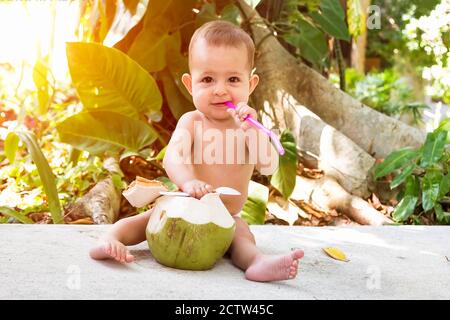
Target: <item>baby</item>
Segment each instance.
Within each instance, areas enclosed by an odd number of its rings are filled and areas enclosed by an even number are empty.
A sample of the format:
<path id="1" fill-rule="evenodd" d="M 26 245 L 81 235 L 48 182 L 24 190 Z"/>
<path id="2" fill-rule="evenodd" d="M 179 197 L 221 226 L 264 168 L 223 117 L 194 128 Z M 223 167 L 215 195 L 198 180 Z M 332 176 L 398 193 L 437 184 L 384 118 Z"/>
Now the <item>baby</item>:
<path id="1" fill-rule="evenodd" d="M 214 21 L 205 24 L 194 33 L 189 46 L 189 64 L 190 74 L 183 74 L 182 82 L 192 96 L 196 110 L 183 115 L 179 120 L 167 148 L 163 163 L 169 178 L 183 191 L 198 199 L 220 186 L 232 187 L 240 192 L 241 196 L 221 195 L 221 199 L 236 221 L 235 236 L 228 252 L 233 263 L 244 271 L 247 279 L 255 281 L 268 281 L 292 279 L 297 275 L 298 260 L 303 257 L 303 251 L 298 249 L 283 255 L 266 255 L 261 253 L 256 246 L 255 239 L 247 224 L 239 215 L 247 198 L 248 187 L 254 168 L 266 175 L 272 174 L 278 165 L 278 156 L 268 138 L 260 131 L 250 126 L 245 120 L 248 115 L 257 119 L 257 112 L 247 105 L 249 96 L 258 84 L 259 76 L 252 74 L 254 50 L 253 41 L 247 33 L 230 23 L 222 21 Z M 135 259 L 129 252 L 126 246 L 136 244 L 146 240 L 145 230 L 151 213 L 145 213 L 118 221 L 102 239 L 100 244 L 90 250 L 91 258 L 98 259 L 113 258 L 121 262 L 131 262 Z M 227 107 L 224 103 L 230 101 L 238 106 L 235 110 Z"/>

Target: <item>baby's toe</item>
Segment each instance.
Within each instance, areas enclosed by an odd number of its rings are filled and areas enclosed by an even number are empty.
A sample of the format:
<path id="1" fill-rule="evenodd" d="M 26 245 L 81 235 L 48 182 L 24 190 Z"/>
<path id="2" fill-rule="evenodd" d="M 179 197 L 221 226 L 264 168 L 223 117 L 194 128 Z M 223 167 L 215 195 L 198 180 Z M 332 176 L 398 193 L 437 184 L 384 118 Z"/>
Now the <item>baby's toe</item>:
<path id="1" fill-rule="evenodd" d="M 298 249 L 296 250 L 291 253 L 291 257 L 295 260 L 297 260 L 303 257 L 304 255 L 304 251 L 300 249 Z"/>
<path id="2" fill-rule="evenodd" d="M 120 262 L 123 262 L 124 260 L 124 254 L 122 249 L 119 249 L 117 253 L 117 257 L 116 260 Z"/>
<path id="3" fill-rule="evenodd" d="M 111 246 L 110 251 L 109 253 L 111 257 L 115 258 L 117 255 L 116 247 L 115 246 Z"/>
<path id="4" fill-rule="evenodd" d="M 126 248 L 122 248 L 124 249 L 121 252 L 121 262 L 124 263 L 126 262 L 127 254 L 128 254 L 128 250 Z"/>
<path id="5" fill-rule="evenodd" d="M 291 278 L 295 278 L 297 274 L 297 270 L 295 269 L 291 269 L 289 273 L 289 277 Z"/>

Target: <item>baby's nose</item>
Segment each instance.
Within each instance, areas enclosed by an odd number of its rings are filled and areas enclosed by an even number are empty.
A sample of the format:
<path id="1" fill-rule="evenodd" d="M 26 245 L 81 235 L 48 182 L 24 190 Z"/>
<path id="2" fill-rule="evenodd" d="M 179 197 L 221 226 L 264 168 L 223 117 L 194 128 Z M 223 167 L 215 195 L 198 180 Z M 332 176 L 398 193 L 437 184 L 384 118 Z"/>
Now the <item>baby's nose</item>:
<path id="1" fill-rule="evenodd" d="M 226 94 L 226 90 L 225 85 L 218 83 L 217 83 L 214 88 L 214 94 L 218 95 L 222 95 Z"/>

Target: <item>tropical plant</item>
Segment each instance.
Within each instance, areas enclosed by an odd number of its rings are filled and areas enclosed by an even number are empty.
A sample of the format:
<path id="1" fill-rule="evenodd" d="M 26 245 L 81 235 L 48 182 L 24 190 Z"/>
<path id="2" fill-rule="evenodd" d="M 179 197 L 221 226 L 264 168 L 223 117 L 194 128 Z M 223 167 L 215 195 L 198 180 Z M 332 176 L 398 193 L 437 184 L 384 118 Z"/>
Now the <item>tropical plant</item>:
<path id="1" fill-rule="evenodd" d="M 32 132 L 22 131 L 18 131 L 14 132 L 10 132 L 5 140 L 5 153 L 11 163 L 15 162 L 14 161 L 19 142 L 19 138 L 23 141 L 32 157 L 34 162 L 35 163 L 46 195 L 49 208 L 54 223 L 63 223 L 62 209 L 60 203 L 56 186 L 55 177 L 44 155 L 43 154 L 35 136 Z"/>
<path id="2" fill-rule="evenodd" d="M 370 3 L 380 9 L 380 20 L 381 29 L 368 29 L 368 40 L 367 55 L 381 57 L 388 68 L 392 66 L 397 62 L 396 57 L 411 57 L 416 65 L 422 65 L 430 60 L 424 54 L 417 52 L 412 54 L 407 47 L 407 40 L 402 33 L 411 18 L 418 18 L 430 13 L 441 0 L 434 0 L 425 1 L 417 0 L 372 0 Z"/>
<path id="3" fill-rule="evenodd" d="M 408 148 L 396 151 L 390 154 L 382 163 L 377 165 L 375 169 L 375 177 L 378 178 L 388 175 L 391 173 L 396 173 L 395 177 L 390 183 L 390 188 L 402 187 L 398 197 L 399 202 L 393 213 L 393 217 L 396 221 L 401 222 L 407 221 L 410 217 L 417 223 L 421 215 L 433 213 L 438 222 L 444 224 L 450 224 L 450 213 L 442 208 L 450 203 L 450 174 L 449 170 L 450 166 L 450 140 L 448 136 L 450 129 L 450 118 L 441 123 L 441 125 L 432 132 L 428 133 L 424 145 L 418 149 L 412 149 Z"/>
<path id="4" fill-rule="evenodd" d="M 345 70 L 347 89 L 348 93 L 366 105 L 386 114 L 392 116 L 405 114 L 409 114 L 413 116 L 414 123 L 421 123 L 422 111 L 429 107 L 425 104 L 420 102 L 414 101 L 413 92 L 408 82 L 403 78 L 393 69 L 389 68 L 382 71 L 373 71 L 363 75 L 357 73 L 355 69 L 349 68 Z M 338 81 L 337 77 L 330 77 L 331 81 L 337 85 Z"/>
<path id="5" fill-rule="evenodd" d="M 92 43 L 67 43 L 67 52 L 69 65 L 73 83 L 79 95 L 84 108 L 82 112 L 69 117 L 58 124 L 57 128 L 62 142 L 68 143 L 76 148 L 95 154 L 110 152 L 138 151 L 154 142 L 158 135 L 147 121 L 146 114 L 151 119 L 159 120 L 161 116 L 159 110 L 161 106 L 162 98 L 158 88 L 152 77 L 135 62 L 119 50 Z"/>
<path id="6" fill-rule="evenodd" d="M 294 48 L 291 52 L 309 62 L 316 68 L 320 70 L 330 65 L 330 54 L 327 39 L 332 38 L 339 40 L 350 41 L 350 34 L 346 22 L 346 16 L 343 8 L 339 0 L 322 0 L 300 1 L 296 0 L 276 1 L 267 0 L 268 6 L 271 9 L 277 2 L 279 7 L 278 13 L 269 18 L 272 20 L 267 24 L 272 27 L 274 34 Z M 356 19 L 353 14 L 352 19 Z"/>
<path id="7" fill-rule="evenodd" d="M 449 61 L 448 56 L 450 40 L 448 27 L 450 0 L 432 0 L 428 1 L 408 0 L 373 0 L 372 4 L 381 9 L 380 15 L 382 28 L 368 31 L 368 39 L 367 56 L 381 57 L 383 67 L 391 67 L 402 64 L 408 66 L 412 66 L 413 72 L 418 78 L 426 81 L 426 93 L 436 100 L 442 100 L 447 103 L 450 101 L 450 94 Z"/>

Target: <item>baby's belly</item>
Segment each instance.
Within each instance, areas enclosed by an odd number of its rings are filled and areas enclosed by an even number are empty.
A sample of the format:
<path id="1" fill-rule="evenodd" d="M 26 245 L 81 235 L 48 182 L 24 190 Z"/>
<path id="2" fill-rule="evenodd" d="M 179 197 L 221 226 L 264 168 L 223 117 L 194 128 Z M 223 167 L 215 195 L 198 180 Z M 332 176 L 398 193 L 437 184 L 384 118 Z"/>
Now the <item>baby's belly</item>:
<path id="1" fill-rule="evenodd" d="M 234 188 L 242 194 L 239 196 L 234 196 L 220 195 L 223 202 L 232 215 L 238 214 L 241 210 L 247 198 L 248 188 L 248 184 L 251 178 L 253 172 L 254 166 L 249 164 L 241 165 L 208 165 L 194 165 L 194 171 L 197 178 L 206 182 L 215 188 L 223 186 Z"/>

